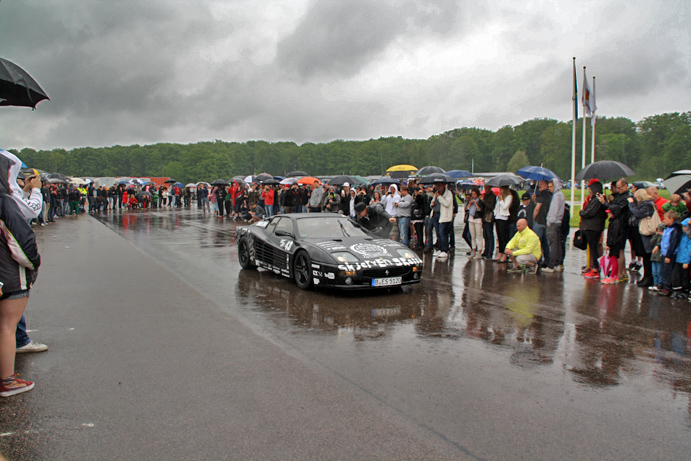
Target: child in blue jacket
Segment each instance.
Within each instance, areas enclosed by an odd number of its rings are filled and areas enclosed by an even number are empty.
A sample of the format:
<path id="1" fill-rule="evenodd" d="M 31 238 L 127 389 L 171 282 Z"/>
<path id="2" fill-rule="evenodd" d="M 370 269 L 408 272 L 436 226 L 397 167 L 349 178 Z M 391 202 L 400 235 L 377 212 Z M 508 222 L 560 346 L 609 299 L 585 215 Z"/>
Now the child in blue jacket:
<path id="1" fill-rule="evenodd" d="M 691 238 L 689 238 L 689 217 L 681 222 L 683 232 L 681 238 L 677 251 L 675 264 L 672 279 L 674 288 L 680 287 L 680 289 L 675 291 L 671 296 L 680 299 L 688 299 L 690 286 L 689 279 L 689 263 L 691 263 Z"/>
<path id="2" fill-rule="evenodd" d="M 681 239 L 683 233 L 681 224 L 675 221 L 679 217 L 675 211 L 671 210 L 664 214 L 663 222 L 666 226 L 659 247 L 656 247 L 661 253 L 663 260 L 662 280 L 663 289 L 657 293 L 663 296 L 671 296 L 672 292 L 672 276 L 676 259 L 677 252 Z"/>

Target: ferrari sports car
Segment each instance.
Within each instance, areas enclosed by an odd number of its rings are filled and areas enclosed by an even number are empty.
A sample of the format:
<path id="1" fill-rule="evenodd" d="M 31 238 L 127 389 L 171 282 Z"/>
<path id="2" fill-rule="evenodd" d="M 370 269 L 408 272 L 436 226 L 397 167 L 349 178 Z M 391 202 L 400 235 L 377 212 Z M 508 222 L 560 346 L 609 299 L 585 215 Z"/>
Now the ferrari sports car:
<path id="1" fill-rule="evenodd" d="M 393 240 L 378 238 L 343 215 L 327 213 L 296 214 L 278 215 L 249 226 L 239 227 L 236 232 L 239 262 L 243 269 L 263 268 L 294 280 L 301 289 L 324 286 L 345 289 L 363 289 L 382 288 L 419 283 L 424 263 L 412 250 Z"/>

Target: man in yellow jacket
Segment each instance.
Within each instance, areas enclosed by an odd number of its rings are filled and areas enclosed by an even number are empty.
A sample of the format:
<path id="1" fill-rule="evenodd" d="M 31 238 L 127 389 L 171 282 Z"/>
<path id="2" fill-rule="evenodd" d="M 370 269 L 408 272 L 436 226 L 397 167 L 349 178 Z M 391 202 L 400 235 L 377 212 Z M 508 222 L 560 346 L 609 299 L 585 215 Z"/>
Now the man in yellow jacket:
<path id="1" fill-rule="evenodd" d="M 521 219 L 516 222 L 517 232 L 506 246 L 505 254 L 509 256 L 514 265 L 510 272 L 522 272 L 524 267 L 531 267 L 533 273 L 537 273 L 539 267 L 538 262 L 542 255 L 542 251 L 540 243 L 540 238 L 528 226 L 527 219 Z"/>

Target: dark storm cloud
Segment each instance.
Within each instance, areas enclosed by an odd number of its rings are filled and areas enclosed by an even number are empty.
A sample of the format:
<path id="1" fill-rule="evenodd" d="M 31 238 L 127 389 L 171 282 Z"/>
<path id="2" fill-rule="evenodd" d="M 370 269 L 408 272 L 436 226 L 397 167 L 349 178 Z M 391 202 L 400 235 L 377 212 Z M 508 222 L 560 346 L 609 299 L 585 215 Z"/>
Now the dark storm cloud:
<path id="1" fill-rule="evenodd" d="M 428 31 L 443 33 L 452 29 L 455 23 L 458 7 L 456 2 L 434 1 L 423 4 L 411 1 L 388 5 L 383 2 L 374 2 L 367 0 L 352 0 L 340 2 L 316 1 L 292 33 L 279 43 L 277 51 L 279 64 L 284 68 L 296 71 L 301 77 L 306 78 L 316 75 L 348 77 L 356 74 L 386 48 L 399 35 L 409 33 L 421 33 Z"/>
<path id="2" fill-rule="evenodd" d="M 59 118 L 50 136 L 56 144 L 73 143 L 79 129 L 85 141 L 91 140 L 98 145 L 122 139 L 125 127 L 135 132 L 146 130 L 151 138 L 177 118 L 177 106 L 182 98 L 177 92 L 174 81 L 186 52 L 218 38 L 221 32 L 213 27 L 215 23 L 204 6 L 185 1 L 186 7 L 182 12 L 178 2 L 141 2 L 137 1 L 105 2 L 76 2 L 26 1 L 20 7 L 2 3 L 0 21 L 4 35 L 15 37 L 2 53 L 14 56 L 30 71 L 51 97 L 51 101 L 40 107 L 34 118 Z M 131 125 L 127 119 L 130 115 L 142 118 Z"/>

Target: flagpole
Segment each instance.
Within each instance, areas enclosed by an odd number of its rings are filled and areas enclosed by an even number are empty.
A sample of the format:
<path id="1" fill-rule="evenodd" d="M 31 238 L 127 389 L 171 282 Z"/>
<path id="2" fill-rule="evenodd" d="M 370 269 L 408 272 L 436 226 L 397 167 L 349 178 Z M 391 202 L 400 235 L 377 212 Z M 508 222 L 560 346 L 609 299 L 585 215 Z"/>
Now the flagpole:
<path id="1" fill-rule="evenodd" d="M 582 147 L 582 168 L 586 167 L 586 131 L 586 118 L 587 120 L 586 111 L 585 100 L 583 97 L 583 124 Z M 581 185 L 581 205 L 582 207 L 584 202 L 585 188 L 585 180 L 582 180 Z M 584 75 L 584 89 L 585 87 L 586 78 L 585 73 L 586 68 L 584 65 L 583 69 Z"/>
<path id="2" fill-rule="evenodd" d="M 596 117 L 594 109 L 596 109 L 595 105 L 593 102 L 591 109 L 592 117 L 591 115 L 592 132 L 592 136 L 591 159 L 591 163 L 595 163 L 595 143 L 596 121 Z M 593 84 L 591 100 L 594 102 L 595 89 L 595 76 L 593 76 Z"/>
<path id="3" fill-rule="evenodd" d="M 572 97 L 573 103 L 572 143 L 571 173 L 571 212 L 574 213 L 575 178 L 576 154 L 576 148 L 577 132 L 576 128 L 577 122 L 578 103 L 577 92 L 577 87 L 575 57 L 573 57 L 573 64 L 574 76 Z"/>

